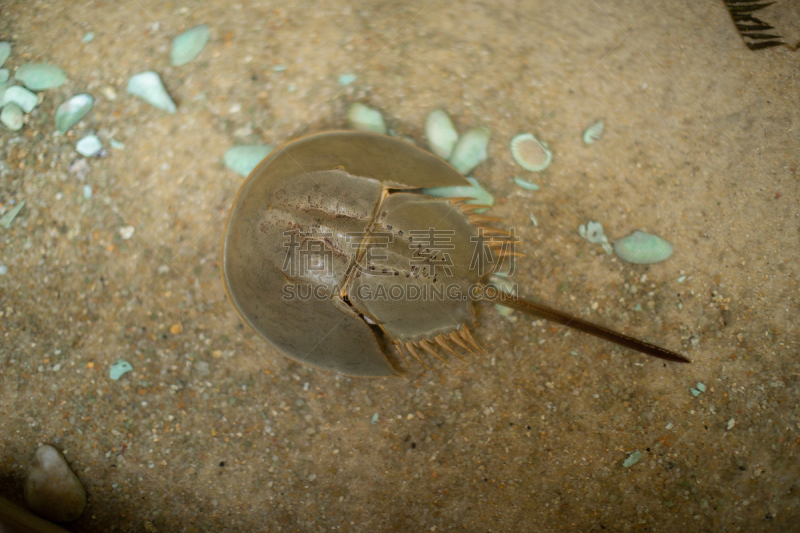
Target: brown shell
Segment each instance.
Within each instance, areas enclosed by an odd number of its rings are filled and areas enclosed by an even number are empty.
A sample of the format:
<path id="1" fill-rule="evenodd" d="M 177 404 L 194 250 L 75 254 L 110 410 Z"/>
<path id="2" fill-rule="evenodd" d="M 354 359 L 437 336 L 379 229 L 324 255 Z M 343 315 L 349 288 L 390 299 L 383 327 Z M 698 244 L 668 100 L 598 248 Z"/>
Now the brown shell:
<path id="1" fill-rule="evenodd" d="M 388 192 L 395 189 L 469 185 L 462 175 L 441 159 L 408 143 L 390 137 L 363 132 L 335 131 L 300 138 L 275 151 L 258 165 L 243 184 L 232 206 L 223 236 L 221 270 L 225 290 L 238 315 L 262 337 L 294 360 L 320 368 L 353 376 L 389 376 L 397 373 L 373 327 L 361 315 L 372 318 L 394 340 L 431 338 L 430 333 L 451 331 L 454 325 L 471 322 L 471 302 L 463 302 L 439 320 L 419 320 L 422 315 L 442 317 L 442 309 L 408 305 L 384 305 L 341 298 L 357 284 L 381 283 L 375 275 L 352 276 L 348 270 L 355 249 L 363 244 L 353 242 L 348 233 L 362 234 L 377 224 L 375 216 L 387 212 L 380 224 L 396 219 L 395 226 L 419 221 L 456 228 L 461 239 L 468 239 L 475 233 L 467 218 L 446 201 L 412 193 Z M 304 234 L 325 250 L 331 262 L 325 270 L 287 274 L 287 231 Z M 303 299 L 291 291 L 310 285 L 328 297 Z M 452 261 L 459 264 L 459 284 L 472 281 L 476 274 L 463 270 L 464 258 L 460 256 Z"/>

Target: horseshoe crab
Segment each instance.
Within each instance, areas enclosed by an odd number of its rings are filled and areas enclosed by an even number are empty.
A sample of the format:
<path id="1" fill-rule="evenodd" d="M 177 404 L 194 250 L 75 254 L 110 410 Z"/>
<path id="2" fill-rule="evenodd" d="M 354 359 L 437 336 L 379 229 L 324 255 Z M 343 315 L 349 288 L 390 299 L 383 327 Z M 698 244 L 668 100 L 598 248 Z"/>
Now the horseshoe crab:
<path id="1" fill-rule="evenodd" d="M 482 281 L 515 254 L 512 233 L 489 226 L 501 220 L 473 212 L 487 206 L 468 205 L 465 198 L 437 199 L 420 193 L 419 188 L 469 185 L 463 176 L 443 160 L 406 142 L 383 135 L 352 131 L 333 131 L 300 138 L 271 153 L 252 171 L 235 198 L 224 232 L 221 255 L 221 273 L 227 296 L 240 317 L 263 338 L 294 360 L 318 368 L 352 376 L 390 376 L 402 374 L 407 353 L 426 367 L 422 354 L 445 361 L 444 353 L 461 359 L 460 352 L 484 353 L 467 328 L 474 326 L 474 301 L 486 300 L 577 329 L 646 354 L 677 362 L 690 362 L 681 355 L 507 293 Z"/>

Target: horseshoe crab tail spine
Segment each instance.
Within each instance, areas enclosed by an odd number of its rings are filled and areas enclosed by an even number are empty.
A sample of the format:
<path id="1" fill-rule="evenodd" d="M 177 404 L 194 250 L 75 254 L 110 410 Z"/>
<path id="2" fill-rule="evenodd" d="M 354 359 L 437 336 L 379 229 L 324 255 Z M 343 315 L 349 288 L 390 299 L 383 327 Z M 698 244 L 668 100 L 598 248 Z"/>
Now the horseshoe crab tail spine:
<path id="1" fill-rule="evenodd" d="M 691 363 L 688 359 L 676 353 L 638 339 L 633 338 L 601 326 L 591 323 L 549 307 L 499 291 L 497 298 L 492 299 L 484 298 L 484 299 L 522 312 L 534 316 L 564 325 L 645 354 L 671 361 L 685 363 Z"/>

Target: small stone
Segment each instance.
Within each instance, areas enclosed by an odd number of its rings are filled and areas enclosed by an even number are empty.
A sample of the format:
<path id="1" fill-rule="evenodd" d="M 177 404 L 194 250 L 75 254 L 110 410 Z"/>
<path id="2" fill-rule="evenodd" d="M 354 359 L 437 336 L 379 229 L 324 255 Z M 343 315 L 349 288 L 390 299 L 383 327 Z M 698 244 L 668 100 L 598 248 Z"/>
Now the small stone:
<path id="1" fill-rule="evenodd" d="M 87 43 L 91 42 L 94 38 L 94 34 L 93 32 L 89 32 L 82 38 L 82 42 Z"/>
<path id="2" fill-rule="evenodd" d="M 735 425 L 735 420 L 734 418 L 730 418 L 727 423 L 726 425 L 726 429 L 729 430 L 733 429 L 733 428 Z"/>
<path id="3" fill-rule="evenodd" d="M 122 359 L 118 359 L 111 367 L 109 373 L 109 378 L 115 381 L 119 380 L 122 375 L 133 370 L 132 365 L 128 362 Z"/>
<path id="4" fill-rule="evenodd" d="M 20 86 L 15 85 L 8 88 L 3 94 L 0 106 L 12 102 L 16 104 L 26 113 L 30 113 L 38 104 L 38 96 L 32 92 Z"/>
<path id="5" fill-rule="evenodd" d="M 659 262 L 665 260 L 672 254 L 673 248 L 669 242 L 659 237 L 640 231 L 635 231 L 634 233 L 622 239 L 615 241 L 614 246 L 614 250 L 619 257 L 628 262 L 636 264 L 650 264 Z"/>
<path id="6" fill-rule="evenodd" d="M 18 68 L 14 75 L 16 81 L 22 82 L 29 90 L 38 91 L 61 86 L 66 81 L 67 77 L 64 71 L 60 68 L 54 65 L 46 63 L 27 63 Z"/>
<path id="7" fill-rule="evenodd" d="M 6 265 L 0 265 L 0 275 L 5 275 L 8 271 L 8 269 Z"/>
<path id="8" fill-rule="evenodd" d="M 93 190 L 92 192 L 92 187 L 89 185 L 84 185 L 83 190 L 83 195 L 85 199 L 90 199 L 92 196 Z"/>
<path id="9" fill-rule="evenodd" d="M 178 323 L 171 326 L 170 331 L 173 335 L 175 335 L 179 334 L 183 331 L 183 327 L 181 323 Z"/>
<path id="10" fill-rule="evenodd" d="M 84 511 L 86 504 L 86 493 L 78 478 L 70 468 L 66 460 L 59 450 L 50 445 L 43 445 L 36 450 L 33 465 L 27 475 L 24 488 L 24 497 L 27 504 L 35 513 L 49 520 L 56 522 L 68 522 L 76 520 Z"/>
<path id="11" fill-rule="evenodd" d="M 175 38 L 171 52 L 171 62 L 173 66 L 180 66 L 188 63 L 198 56 L 207 43 L 210 37 L 210 29 L 208 25 L 203 24 L 187 31 Z"/>
<path id="12" fill-rule="evenodd" d="M 76 144 L 76 151 L 86 157 L 90 157 L 99 154 L 103 148 L 102 143 L 96 135 L 88 135 L 80 139 Z"/>
<path id="13" fill-rule="evenodd" d="M 56 112 L 55 120 L 57 130 L 63 134 L 71 127 L 78 122 L 91 110 L 94 101 L 93 97 L 87 94 L 78 94 L 60 105 Z"/>
<path id="14" fill-rule="evenodd" d="M 199 375 L 204 376 L 209 374 L 210 372 L 210 368 L 208 363 L 204 361 L 200 361 L 196 363 L 195 367 L 198 374 Z"/>
<path id="15" fill-rule="evenodd" d="M 119 229 L 119 233 L 122 239 L 124 240 L 128 240 L 132 237 L 135 232 L 135 228 L 132 226 L 126 226 Z"/>
<path id="16" fill-rule="evenodd" d="M 11 51 L 11 43 L 3 41 L 5 42 L 0 42 L 0 66 L 3 66 L 5 62 L 10 55 Z"/>
<path id="17" fill-rule="evenodd" d="M 174 103 L 167 92 L 158 74 L 153 71 L 146 71 L 130 77 L 126 89 L 128 93 L 141 98 L 155 107 L 170 113 L 175 113 L 177 109 Z"/>
<path id="18" fill-rule="evenodd" d="M 7 103 L 2 109 L 0 113 L 0 122 L 13 131 L 16 131 L 22 128 L 23 124 L 23 111 L 16 103 Z"/>
<path id="19" fill-rule="evenodd" d="M 379 418 L 379 414 L 377 412 L 375 413 L 374 413 L 371 419 L 371 423 L 373 424 L 377 423 L 377 422 Z"/>
<path id="20" fill-rule="evenodd" d="M 343 74 L 338 77 L 338 83 L 343 86 L 346 86 L 354 82 L 357 78 L 357 76 L 353 74 Z"/>
<path id="21" fill-rule="evenodd" d="M 491 135 L 489 130 L 485 128 L 474 128 L 466 132 L 457 142 L 454 148 L 449 162 L 461 174 L 466 175 L 481 163 L 486 160 L 489 140 Z"/>
<path id="22" fill-rule="evenodd" d="M 425 129 L 429 147 L 434 154 L 446 160 L 451 157 L 454 148 L 458 140 L 458 135 L 449 116 L 444 110 L 436 109 L 427 116 Z"/>
<path id="23" fill-rule="evenodd" d="M 623 467 L 629 468 L 637 463 L 641 460 L 642 456 L 641 452 L 637 451 L 634 451 L 627 457 L 623 463 Z"/>
<path id="24" fill-rule="evenodd" d="M 387 131 L 381 112 L 377 110 L 360 103 L 355 103 L 351 105 L 348 114 L 348 122 L 351 128 L 360 131 L 366 131 L 385 135 Z"/>
<path id="25" fill-rule="evenodd" d="M 247 177 L 257 165 L 275 149 L 275 146 L 267 144 L 267 145 L 257 144 L 259 145 L 246 145 L 234 146 L 227 151 L 224 156 L 224 164 L 242 176 Z"/>

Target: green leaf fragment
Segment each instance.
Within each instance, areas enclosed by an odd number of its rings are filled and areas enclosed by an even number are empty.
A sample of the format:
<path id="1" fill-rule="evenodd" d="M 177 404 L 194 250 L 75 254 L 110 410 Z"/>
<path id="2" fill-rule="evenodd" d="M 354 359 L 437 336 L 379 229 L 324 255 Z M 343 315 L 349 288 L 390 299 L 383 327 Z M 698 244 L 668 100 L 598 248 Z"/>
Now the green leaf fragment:
<path id="1" fill-rule="evenodd" d="M 7 229 L 9 229 L 13 221 L 23 208 L 26 202 L 23 199 L 22 201 L 5 213 L 0 219 L 0 224 Z"/>

